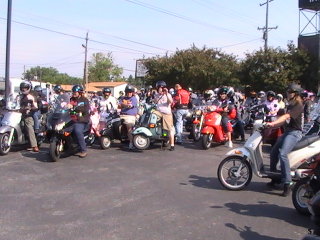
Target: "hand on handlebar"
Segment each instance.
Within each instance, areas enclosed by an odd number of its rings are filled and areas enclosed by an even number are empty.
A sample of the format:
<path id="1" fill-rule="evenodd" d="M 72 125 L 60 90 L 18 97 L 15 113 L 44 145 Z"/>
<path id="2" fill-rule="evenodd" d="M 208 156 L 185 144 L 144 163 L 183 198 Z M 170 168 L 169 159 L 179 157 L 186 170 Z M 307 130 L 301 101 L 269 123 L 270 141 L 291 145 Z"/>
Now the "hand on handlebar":
<path id="1" fill-rule="evenodd" d="M 267 128 L 271 128 L 275 126 L 274 125 L 273 122 L 269 122 L 265 124 L 266 129 Z"/>

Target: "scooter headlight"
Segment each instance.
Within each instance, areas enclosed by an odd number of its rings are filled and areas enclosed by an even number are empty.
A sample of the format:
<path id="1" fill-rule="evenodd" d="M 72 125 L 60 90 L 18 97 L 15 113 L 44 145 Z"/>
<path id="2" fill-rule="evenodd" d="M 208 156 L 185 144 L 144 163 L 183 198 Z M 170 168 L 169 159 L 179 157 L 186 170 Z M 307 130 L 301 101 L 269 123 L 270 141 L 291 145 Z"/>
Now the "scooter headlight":
<path id="1" fill-rule="evenodd" d="M 55 129 L 57 131 L 58 131 L 62 130 L 65 125 L 65 122 L 61 122 L 63 123 L 56 124 Z"/>

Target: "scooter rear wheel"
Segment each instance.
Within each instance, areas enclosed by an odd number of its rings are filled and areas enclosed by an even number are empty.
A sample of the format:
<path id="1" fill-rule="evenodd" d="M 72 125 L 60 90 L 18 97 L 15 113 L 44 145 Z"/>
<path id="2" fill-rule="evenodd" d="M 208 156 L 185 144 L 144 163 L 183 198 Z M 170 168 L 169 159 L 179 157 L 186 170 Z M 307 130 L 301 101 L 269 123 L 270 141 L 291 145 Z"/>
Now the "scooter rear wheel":
<path id="1" fill-rule="evenodd" d="M 225 158 L 219 165 L 217 173 L 218 177 L 219 180 L 223 187 L 227 188 L 225 189 L 236 191 L 244 189 L 251 181 L 252 177 L 252 169 L 248 161 L 243 158 L 244 157 L 238 156 L 230 156 L 226 158 Z"/>
<path id="2" fill-rule="evenodd" d="M 9 135 L 10 137 L 9 133 L 4 133 L 0 134 L 0 155 L 7 155 L 10 151 L 11 147 L 9 145 Z"/>

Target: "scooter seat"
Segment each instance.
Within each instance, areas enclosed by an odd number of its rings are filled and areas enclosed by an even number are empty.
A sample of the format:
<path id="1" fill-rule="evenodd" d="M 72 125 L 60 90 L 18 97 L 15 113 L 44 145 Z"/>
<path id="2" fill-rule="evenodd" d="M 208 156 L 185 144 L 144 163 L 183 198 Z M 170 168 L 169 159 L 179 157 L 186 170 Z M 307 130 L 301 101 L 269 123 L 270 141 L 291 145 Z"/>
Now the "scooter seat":
<path id="1" fill-rule="evenodd" d="M 309 145 L 318 140 L 320 140 L 320 137 L 317 135 L 309 135 L 311 136 L 306 136 L 302 137 L 302 138 L 296 145 L 293 149 L 292 151 L 298 150 L 303 148 Z"/>

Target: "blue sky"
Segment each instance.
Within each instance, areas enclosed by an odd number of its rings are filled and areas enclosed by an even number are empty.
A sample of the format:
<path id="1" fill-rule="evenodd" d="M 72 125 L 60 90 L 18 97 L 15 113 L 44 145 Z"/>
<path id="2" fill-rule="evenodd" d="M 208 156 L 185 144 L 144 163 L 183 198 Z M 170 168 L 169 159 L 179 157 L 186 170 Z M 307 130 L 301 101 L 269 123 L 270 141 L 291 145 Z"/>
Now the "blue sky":
<path id="1" fill-rule="evenodd" d="M 198 47 L 206 46 L 212 48 L 220 48 L 224 51 L 242 58 L 246 52 L 251 52 L 263 47 L 262 32 L 256 29 L 265 26 L 265 6 L 259 6 L 265 1 L 249 0 L 227 0 L 221 1 L 211 0 L 52 0 L 14 0 L 12 16 L 14 21 L 35 26 L 32 27 L 12 22 L 11 64 L 10 77 L 20 77 L 24 70 L 34 66 L 55 67 L 61 72 L 78 77 L 83 77 L 84 49 L 81 45 L 86 41 L 78 38 L 46 31 L 35 27 L 43 28 L 84 38 L 89 30 L 89 56 L 96 52 L 112 52 L 115 63 L 125 69 L 123 76 L 134 75 L 135 61 L 143 57 L 148 57 L 173 53 L 177 49 L 187 49 L 194 43 Z M 269 31 L 269 46 L 285 48 L 290 39 L 296 44 L 299 32 L 299 17 L 298 0 L 275 0 L 269 3 L 269 27 L 278 26 L 277 30 Z M 0 76 L 4 76 L 5 66 L 5 44 L 7 8 L 7 0 L 0 0 Z M 149 8 L 156 8 L 157 11 Z"/>

